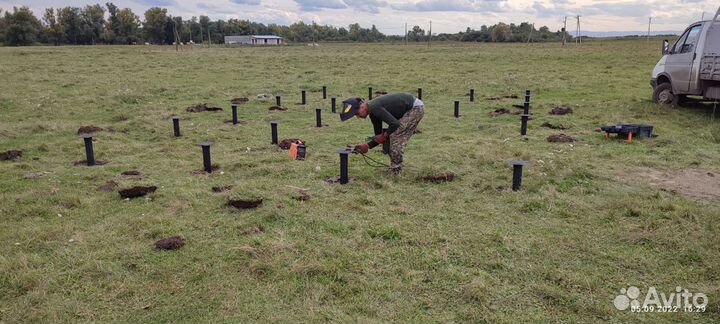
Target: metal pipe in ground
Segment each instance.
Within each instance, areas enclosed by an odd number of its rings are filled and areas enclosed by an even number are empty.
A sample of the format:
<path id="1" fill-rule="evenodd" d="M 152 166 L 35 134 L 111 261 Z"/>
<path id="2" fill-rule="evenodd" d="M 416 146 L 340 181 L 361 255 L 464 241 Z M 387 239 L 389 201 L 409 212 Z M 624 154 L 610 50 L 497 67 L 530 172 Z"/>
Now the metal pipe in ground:
<path id="1" fill-rule="evenodd" d="M 528 163 L 527 161 L 519 160 L 512 160 L 514 161 L 510 161 L 510 163 L 513 167 L 513 171 L 512 188 L 513 191 L 518 191 L 521 189 L 522 183 L 523 167 L 529 164 Z"/>
<path id="2" fill-rule="evenodd" d="M 460 116 L 460 101 L 454 101 L 454 116 L 455 118 L 459 118 Z"/>
<path id="3" fill-rule="evenodd" d="M 212 165 L 211 161 L 210 146 L 213 144 L 210 142 L 203 142 L 199 144 L 202 148 L 203 160 L 204 171 L 208 173 L 212 173 Z"/>
<path id="4" fill-rule="evenodd" d="M 348 167 L 349 154 L 351 153 L 350 150 L 346 149 L 342 149 L 338 151 L 338 152 L 340 156 L 340 184 L 346 184 L 349 182 Z"/>
<path id="5" fill-rule="evenodd" d="M 281 96 L 276 96 L 276 106 L 282 107 L 281 103 L 282 101 L 282 100 Z"/>
<path id="6" fill-rule="evenodd" d="M 327 86 L 323 86 L 322 89 L 322 97 L 323 99 L 327 99 Z"/>
<path id="7" fill-rule="evenodd" d="M 470 89 L 470 97 L 469 101 L 472 102 L 474 102 L 475 96 L 475 89 Z"/>
<path id="8" fill-rule="evenodd" d="M 174 116 L 173 118 L 172 116 L 173 126 L 174 135 L 175 137 L 179 137 L 181 136 L 180 129 L 180 118 L 176 116 Z"/>
<path id="9" fill-rule="evenodd" d="M 235 104 L 234 103 L 231 107 L 232 113 L 232 121 L 233 125 L 237 125 L 238 123 L 238 111 L 237 113 L 238 106 Z"/>
<path id="10" fill-rule="evenodd" d="M 422 100 L 423 94 L 423 90 L 422 88 L 418 88 L 417 93 L 418 93 L 417 98 L 417 99 Z"/>
<path id="11" fill-rule="evenodd" d="M 316 108 L 316 127 L 320 128 L 321 126 L 322 128 L 322 109 L 320 108 Z"/>
<path id="12" fill-rule="evenodd" d="M 278 122 L 274 121 L 273 121 L 269 124 L 271 124 L 271 144 L 277 145 L 279 144 L 278 139 Z"/>
<path id="13" fill-rule="evenodd" d="M 86 154 L 86 160 L 87 166 L 94 166 L 96 163 L 93 146 L 93 137 L 89 135 L 85 135 L 87 136 L 83 136 Z"/>
<path id="14" fill-rule="evenodd" d="M 307 91 L 303 90 L 301 92 L 301 104 L 304 105 L 306 104 L 306 92 Z"/>
<path id="15" fill-rule="evenodd" d="M 372 100 L 373 98 L 373 89 L 372 87 L 368 87 L 368 100 Z"/>
<path id="16" fill-rule="evenodd" d="M 337 99 L 334 95 L 331 99 L 331 108 L 332 113 L 336 113 L 336 105 Z"/>
<path id="17" fill-rule="evenodd" d="M 528 122 L 530 115 L 528 114 L 524 114 L 522 115 L 521 116 L 521 136 L 526 136 L 527 134 L 528 126 Z"/>

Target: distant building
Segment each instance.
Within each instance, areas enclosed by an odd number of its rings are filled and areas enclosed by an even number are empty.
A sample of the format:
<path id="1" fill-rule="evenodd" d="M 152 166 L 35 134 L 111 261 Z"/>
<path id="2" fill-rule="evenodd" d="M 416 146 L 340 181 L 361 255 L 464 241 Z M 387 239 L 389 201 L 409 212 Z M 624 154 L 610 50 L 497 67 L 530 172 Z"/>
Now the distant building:
<path id="1" fill-rule="evenodd" d="M 247 36 L 224 36 L 225 44 L 231 45 L 235 44 L 244 45 L 279 45 L 283 44 L 283 38 L 278 36 L 270 35 L 251 35 Z"/>

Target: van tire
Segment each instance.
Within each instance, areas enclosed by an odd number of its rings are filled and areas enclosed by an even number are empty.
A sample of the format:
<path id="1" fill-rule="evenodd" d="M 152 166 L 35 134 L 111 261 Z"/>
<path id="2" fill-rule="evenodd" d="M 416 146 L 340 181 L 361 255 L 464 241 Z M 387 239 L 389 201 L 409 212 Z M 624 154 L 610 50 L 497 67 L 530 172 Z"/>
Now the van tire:
<path id="1" fill-rule="evenodd" d="M 676 95 L 673 93 L 671 83 L 666 82 L 656 86 L 653 92 L 653 99 L 655 103 L 663 105 L 667 105 L 676 106 L 679 104 L 681 96 Z"/>

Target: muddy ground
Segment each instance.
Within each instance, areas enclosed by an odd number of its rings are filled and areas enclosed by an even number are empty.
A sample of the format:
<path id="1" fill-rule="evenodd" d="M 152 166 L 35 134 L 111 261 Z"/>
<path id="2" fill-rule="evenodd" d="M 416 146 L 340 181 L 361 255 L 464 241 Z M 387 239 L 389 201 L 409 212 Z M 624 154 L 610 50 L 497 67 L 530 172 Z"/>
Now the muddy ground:
<path id="1" fill-rule="evenodd" d="M 176 250 L 184 246 L 185 242 L 185 241 L 182 237 L 178 236 L 173 236 L 173 237 L 162 239 L 155 242 L 155 246 L 157 249 L 164 250 Z"/>
<path id="2" fill-rule="evenodd" d="M 573 113 L 573 109 L 571 107 L 567 106 L 556 106 L 548 113 L 551 115 L 564 115 Z"/>
<path id="3" fill-rule="evenodd" d="M 155 192 L 158 188 L 155 186 L 136 186 L 131 188 L 120 190 L 119 193 L 122 199 L 131 199 L 146 196 L 147 194 Z"/>
<path id="4" fill-rule="evenodd" d="M 98 187 L 96 190 L 100 192 L 113 192 L 119 185 L 117 182 L 113 181 L 107 181 L 106 183 Z"/>
<path id="5" fill-rule="evenodd" d="M 12 150 L 1 153 L 0 154 L 0 161 L 14 161 L 19 160 L 22 156 L 23 152 L 19 150 Z"/>
<path id="6" fill-rule="evenodd" d="M 287 109 L 287 108 L 280 106 L 275 105 L 268 108 L 269 111 L 286 111 Z"/>
<path id="7" fill-rule="evenodd" d="M 87 126 L 83 126 L 78 129 L 77 133 L 78 135 L 87 134 L 91 134 L 99 132 L 105 130 L 102 128 L 97 126 L 91 125 Z"/>
<path id="8" fill-rule="evenodd" d="M 246 209 L 252 209 L 260 207 L 264 201 L 261 199 L 257 200 L 230 200 L 228 201 L 228 205 L 235 208 L 243 210 Z"/>
<path id="9" fill-rule="evenodd" d="M 432 175 L 424 176 L 419 178 L 419 180 L 423 182 L 436 183 L 440 183 L 451 182 L 455 180 L 455 175 L 452 173 L 445 173 L 447 174 Z"/>
<path id="10" fill-rule="evenodd" d="M 555 143 L 571 143 L 576 141 L 576 139 L 572 137 L 565 134 L 556 134 L 549 136 L 547 139 L 548 142 Z"/>
<path id="11" fill-rule="evenodd" d="M 249 102 L 249 99 L 246 97 L 238 97 L 230 100 L 231 104 L 241 105 L 245 104 Z"/>
<path id="12" fill-rule="evenodd" d="M 548 122 L 546 122 L 542 124 L 541 127 L 558 130 L 566 130 L 570 128 L 561 124 L 552 124 Z"/>
<path id="13" fill-rule="evenodd" d="M 232 190 L 233 186 L 231 185 L 226 185 L 224 186 L 215 186 L 211 188 L 212 192 L 217 193 L 223 193 Z"/>
<path id="14" fill-rule="evenodd" d="M 214 112 L 221 111 L 224 109 L 217 107 L 210 107 L 205 103 L 201 104 L 199 104 L 192 106 L 186 108 L 186 111 L 195 113 L 200 112 Z"/>

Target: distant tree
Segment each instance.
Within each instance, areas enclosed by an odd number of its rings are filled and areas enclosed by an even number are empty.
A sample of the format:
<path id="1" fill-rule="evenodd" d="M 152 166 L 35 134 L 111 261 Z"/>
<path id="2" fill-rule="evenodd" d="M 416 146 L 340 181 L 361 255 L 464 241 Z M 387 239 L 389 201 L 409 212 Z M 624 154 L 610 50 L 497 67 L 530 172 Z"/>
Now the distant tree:
<path id="1" fill-rule="evenodd" d="M 425 31 L 419 26 L 416 25 L 409 31 L 407 36 L 409 41 L 412 41 L 419 42 L 423 40 L 425 35 Z"/>
<path id="2" fill-rule="evenodd" d="M 119 24 L 118 31 L 116 35 L 116 43 L 121 44 L 132 44 L 138 42 L 141 38 L 139 34 L 140 20 L 138 16 L 133 13 L 131 9 L 126 8 L 119 11 L 117 15 Z"/>
<path id="3" fill-rule="evenodd" d="M 503 42 L 510 41 L 512 36 L 512 31 L 510 26 L 506 24 L 501 22 L 494 26 L 491 30 L 491 38 L 493 42 Z"/>
<path id="4" fill-rule="evenodd" d="M 94 44 L 98 41 L 100 41 L 106 22 L 104 17 L 105 13 L 105 9 L 98 4 L 93 5 L 88 5 L 82 10 L 81 15 L 82 22 L 81 27 L 83 42 L 85 44 Z"/>
<path id="5" fill-rule="evenodd" d="M 157 44 L 161 44 L 165 43 L 165 30 L 167 22 L 167 9 L 156 7 L 154 7 L 147 10 L 144 15 L 145 19 L 143 23 L 143 31 L 145 35 L 146 40 L 152 43 Z"/>
<path id="6" fill-rule="evenodd" d="M 73 45 L 80 44 L 84 23 L 81 18 L 81 12 L 80 8 L 74 7 L 65 7 L 59 9 L 58 16 L 58 21 L 62 26 L 63 31 L 64 29 L 64 38 L 68 43 Z"/>
<path id="7" fill-rule="evenodd" d="M 5 43 L 12 46 L 30 45 L 38 41 L 38 37 L 42 28 L 40 21 L 36 18 L 28 7 L 24 6 L 20 8 L 14 7 L 13 9 L 13 13 L 6 12 L 4 17 L 5 31 Z"/>
<path id="8" fill-rule="evenodd" d="M 4 43 L 5 41 L 5 33 L 7 27 L 2 8 L 1 10 L 0 8 L 0 44 Z"/>
<path id="9" fill-rule="evenodd" d="M 59 8 L 57 11 L 53 8 L 46 8 L 43 17 L 44 30 L 43 31 L 44 37 L 44 41 L 52 44 L 56 46 L 64 42 L 64 30 L 62 24 L 60 24 L 58 20 L 59 12 Z"/>

